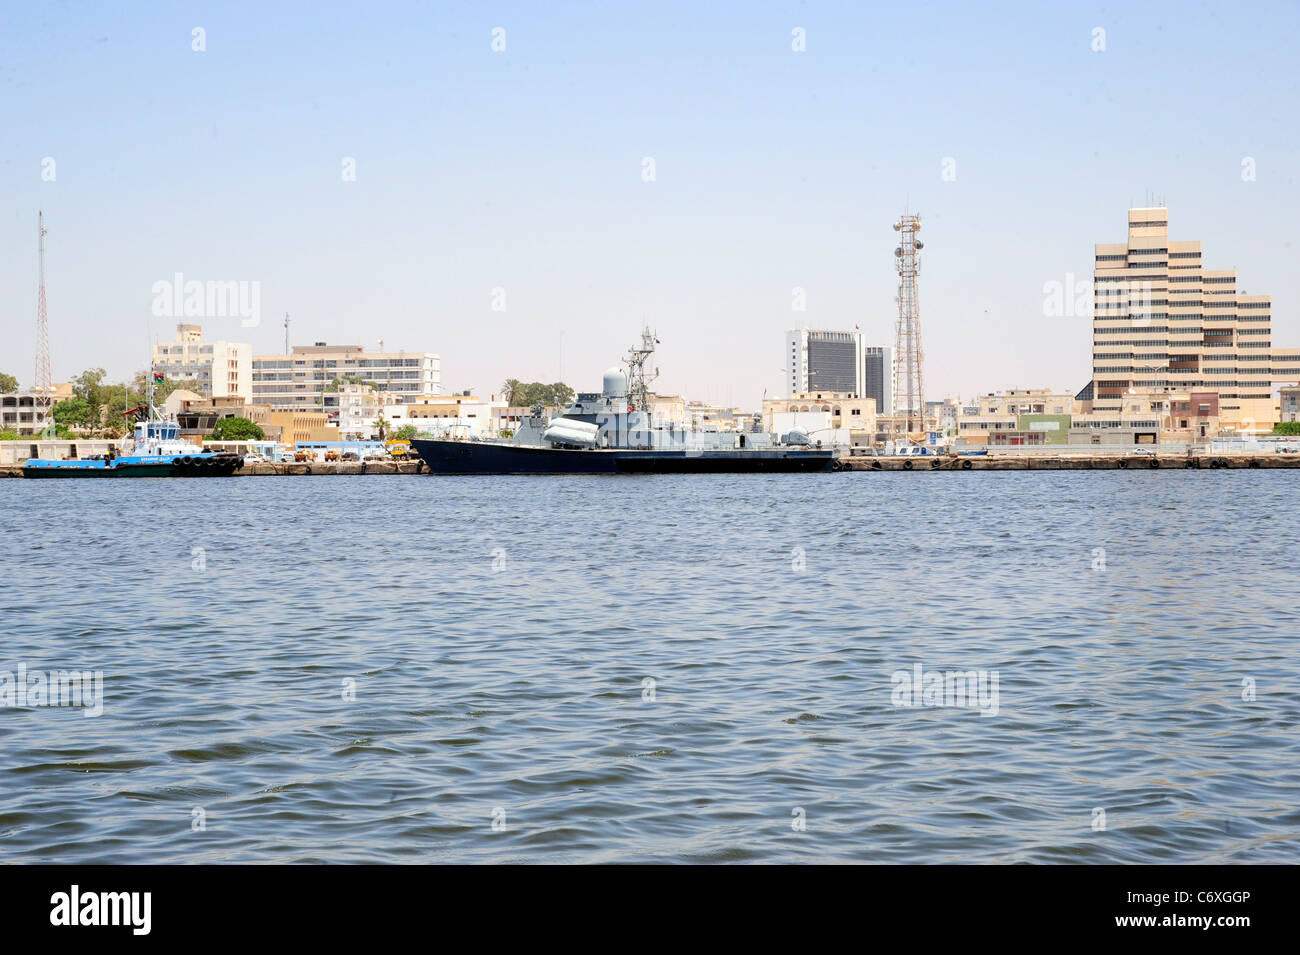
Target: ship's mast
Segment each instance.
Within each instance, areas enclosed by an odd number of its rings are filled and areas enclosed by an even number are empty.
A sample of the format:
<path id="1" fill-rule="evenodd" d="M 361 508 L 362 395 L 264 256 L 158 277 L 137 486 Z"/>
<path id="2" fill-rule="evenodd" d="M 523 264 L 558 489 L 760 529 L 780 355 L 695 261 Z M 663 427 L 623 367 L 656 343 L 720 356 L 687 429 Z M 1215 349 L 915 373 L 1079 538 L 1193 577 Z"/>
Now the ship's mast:
<path id="1" fill-rule="evenodd" d="M 648 360 L 654 354 L 657 338 L 647 325 L 642 331 L 640 347 L 634 346 L 623 361 L 628 369 L 629 401 L 637 411 L 649 412 L 649 385 L 659 376 L 657 367 L 652 374 L 647 367 Z"/>
<path id="2" fill-rule="evenodd" d="M 154 363 L 151 357 L 149 369 L 146 379 L 148 411 L 148 417 L 150 421 L 154 420 L 157 415 L 154 402 L 155 387 L 154 386 Z"/>

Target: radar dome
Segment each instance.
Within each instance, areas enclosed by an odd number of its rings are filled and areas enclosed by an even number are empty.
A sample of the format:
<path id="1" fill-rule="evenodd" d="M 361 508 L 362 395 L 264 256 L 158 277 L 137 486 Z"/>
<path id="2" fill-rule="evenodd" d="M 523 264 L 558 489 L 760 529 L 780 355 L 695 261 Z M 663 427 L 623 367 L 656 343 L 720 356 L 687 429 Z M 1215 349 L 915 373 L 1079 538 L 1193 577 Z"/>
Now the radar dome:
<path id="1" fill-rule="evenodd" d="M 626 375 L 619 367 L 611 367 L 603 373 L 603 395 L 607 397 L 623 397 L 627 395 L 628 389 L 628 380 Z"/>

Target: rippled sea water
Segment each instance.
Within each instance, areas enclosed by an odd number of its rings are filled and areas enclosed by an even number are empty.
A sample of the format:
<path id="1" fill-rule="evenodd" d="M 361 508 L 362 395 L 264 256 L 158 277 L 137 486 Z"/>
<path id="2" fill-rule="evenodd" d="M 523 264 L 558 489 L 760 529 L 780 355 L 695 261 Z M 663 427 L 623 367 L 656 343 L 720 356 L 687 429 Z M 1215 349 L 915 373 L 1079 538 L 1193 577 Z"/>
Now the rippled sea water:
<path id="1" fill-rule="evenodd" d="M 1299 554 L 1292 471 L 1152 471 L 637 477 L 318 477 L 111 481 L 8 481 L 0 484 L 1 670 L 102 669 L 104 713 L 34 706 L 0 708 L 0 859 L 24 862 L 986 862 L 1300 862 L 1300 625 L 1295 600 Z M 959 706 L 895 706 L 893 673 L 983 670 L 998 677 L 997 715 Z"/>

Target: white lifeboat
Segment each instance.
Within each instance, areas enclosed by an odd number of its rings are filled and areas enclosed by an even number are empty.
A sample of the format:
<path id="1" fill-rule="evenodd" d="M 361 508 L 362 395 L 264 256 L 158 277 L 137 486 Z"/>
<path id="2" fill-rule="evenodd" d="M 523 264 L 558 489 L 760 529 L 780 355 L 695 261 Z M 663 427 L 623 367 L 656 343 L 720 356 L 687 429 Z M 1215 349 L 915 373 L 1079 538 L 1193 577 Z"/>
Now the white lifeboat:
<path id="1" fill-rule="evenodd" d="M 561 417 L 553 420 L 548 428 L 542 434 L 543 439 L 557 445 L 591 448 L 597 445 L 599 429 L 595 424 L 575 419 Z"/>

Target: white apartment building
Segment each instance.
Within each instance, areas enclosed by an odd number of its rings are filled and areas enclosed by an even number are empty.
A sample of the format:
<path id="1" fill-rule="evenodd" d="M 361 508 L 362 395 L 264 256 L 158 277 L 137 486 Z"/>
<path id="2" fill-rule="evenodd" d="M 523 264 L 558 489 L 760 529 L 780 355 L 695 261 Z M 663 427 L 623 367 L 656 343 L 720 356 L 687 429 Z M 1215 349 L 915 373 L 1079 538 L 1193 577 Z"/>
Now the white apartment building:
<path id="1" fill-rule="evenodd" d="M 420 434 L 442 437 L 480 437 L 490 435 L 503 419 L 509 419 L 507 401 L 493 397 L 485 401 L 468 393 L 463 393 L 437 398 L 425 399 L 390 408 L 401 415 L 390 419 L 395 425 L 410 423 Z"/>
<path id="2" fill-rule="evenodd" d="M 434 398 L 441 394 L 441 375 L 440 358 L 437 354 L 421 352 L 367 352 L 360 345 L 334 345 L 318 342 L 311 346 L 293 346 L 291 354 L 253 356 L 252 362 L 252 396 L 255 403 L 268 405 L 276 411 L 338 410 L 338 392 L 327 390 L 333 382 L 367 384 L 406 403 Z"/>
<path id="3" fill-rule="evenodd" d="M 377 424 L 381 417 L 388 423 L 390 432 L 396 420 L 399 424 L 404 420 L 403 408 L 399 396 L 391 392 L 381 392 L 369 385 L 349 383 L 339 385 L 336 393 L 333 397 L 337 411 L 337 426 L 341 440 L 365 440 L 377 435 Z"/>
<path id="4" fill-rule="evenodd" d="M 195 324 L 178 324 L 176 339 L 173 343 L 155 345 L 153 349 L 152 366 L 155 372 L 160 372 L 173 381 L 196 381 L 198 393 L 208 397 L 230 398 L 237 397 L 248 399 L 252 394 L 252 376 L 253 360 L 251 344 L 220 341 L 203 341 L 202 326 Z"/>

